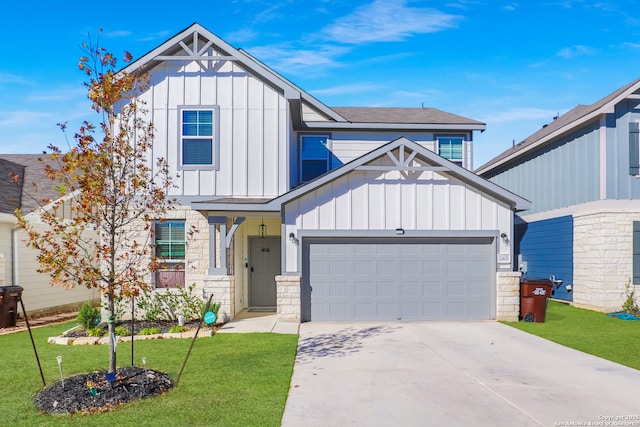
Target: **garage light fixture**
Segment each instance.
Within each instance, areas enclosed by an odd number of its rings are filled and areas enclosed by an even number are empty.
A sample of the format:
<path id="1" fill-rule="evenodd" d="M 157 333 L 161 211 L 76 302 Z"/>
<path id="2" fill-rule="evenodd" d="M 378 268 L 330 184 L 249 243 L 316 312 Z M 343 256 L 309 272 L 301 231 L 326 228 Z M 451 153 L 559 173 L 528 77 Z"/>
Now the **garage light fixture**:
<path id="1" fill-rule="evenodd" d="M 299 240 L 296 238 L 294 233 L 293 232 L 289 234 L 289 241 L 296 245 L 300 244 L 299 243 Z"/>
<path id="2" fill-rule="evenodd" d="M 405 234 L 405 230 L 402 228 L 398 228 L 395 231 L 397 236 L 398 235 L 403 235 Z"/>

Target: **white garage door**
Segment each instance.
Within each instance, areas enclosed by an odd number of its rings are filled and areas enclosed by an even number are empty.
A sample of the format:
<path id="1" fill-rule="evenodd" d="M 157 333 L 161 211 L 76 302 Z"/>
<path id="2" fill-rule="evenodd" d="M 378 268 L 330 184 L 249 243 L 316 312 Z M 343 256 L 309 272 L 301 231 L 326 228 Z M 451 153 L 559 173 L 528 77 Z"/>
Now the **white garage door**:
<path id="1" fill-rule="evenodd" d="M 416 239 L 314 239 L 304 241 L 303 320 L 324 321 L 417 320 L 482 320 L 495 318 L 495 274 L 492 239 L 442 239 L 438 240 Z"/>

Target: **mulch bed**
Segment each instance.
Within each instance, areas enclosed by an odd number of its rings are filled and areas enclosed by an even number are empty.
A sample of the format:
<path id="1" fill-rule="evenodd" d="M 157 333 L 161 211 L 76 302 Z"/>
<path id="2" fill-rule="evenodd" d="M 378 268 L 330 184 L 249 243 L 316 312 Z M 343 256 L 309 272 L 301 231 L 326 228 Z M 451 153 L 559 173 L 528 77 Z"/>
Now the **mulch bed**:
<path id="1" fill-rule="evenodd" d="M 169 332 L 170 328 L 177 325 L 177 321 L 172 321 L 158 320 L 154 321 L 140 320 L 134 320 L 134 335 L 138 335 L 141 330 L 149 328 L 157 328 L 159 333 L 165 333 Z M 66 337 L 71 337 L 75 338 L 88 336 L 86 330 L 82 329 L 76 329 L 65 334 Z M 198 320 L 194 320 L 185 322 L 185 326 L 190 329 L 197 329 L 199 322 Z M 115 323 L 115 326 L 123 326 L 130 330 L 131 328 L 131 323 L 128 319 L 127 321 L 119 321 Z M 107 332 L 107 324 L 102 322 L 99 326 L 106 335 Z M 202 329 L 208 327 L 205 322 L 202 325 Z"/>
<path id="2" fill-rule="evenodd" d="M 168 375 L 157 371 L 135 367 L 125 367 L 117 370 L 116 381 L 108 382 L 106 378 L 107 371 L 102 371 L 78 375 L 53 384 L 40 391 L 35 398 L 37 406 L 43 412 L 56 414 L 81 412 L 87 413 L 107 411 L 127 402 L 159 395 L 173 388 L 173 383 Z"/>

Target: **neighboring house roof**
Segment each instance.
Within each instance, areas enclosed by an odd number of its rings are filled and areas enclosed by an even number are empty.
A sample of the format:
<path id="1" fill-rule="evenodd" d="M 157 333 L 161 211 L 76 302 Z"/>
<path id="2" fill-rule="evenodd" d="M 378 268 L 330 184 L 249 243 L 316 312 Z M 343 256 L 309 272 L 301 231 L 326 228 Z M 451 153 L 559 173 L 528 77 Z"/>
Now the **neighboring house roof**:
<path id="1" fill-rule="evenodd" d="M 404 137 L 401 137 L 377 148 L 339 167 L 328 172 L 313 180 L 269 201 L 262 200 L 258 201 L 254 200 L 248 202 L 242 199 L 229 198 L 190 202 L 195 210 L 230 211 L 236 210 L 263 212 L 275 212 L 280 211 L 282 205 L 302 196 L 330 182 L 391 152 L 397 148 L 403 146 L 415 151 L 419 157 L 442 173 L 450 175 L 461 181 L 510 205 L 513 210 L 519 211 L 529 209 L 531 205 L 529 201 L 447 160 L 430 150 Z M 398 165 L 398 170 L 402 170 L 402 166 Z"/>
<path id="2" fill-rule="evenodd" d="M 51 180 L 44 172 L 48 159 L 48 155 L 38 154 L 0 154 L 0 212 L 13 213 L 18 206 L 23 212 L 28 213 L 37 209 L 43 199 L 54 199 L 58 197 Z M 11 170 L 19 177 L 15 183 L 10 175 Z"/>
<path id="3" fill-rule="evenodd" d="M 149 71 L 164 61 L 183 57 L 187 60 L 214 61 L 234 61 L 276 89 L 286 97 L 289 103 L 293 125 L 296 130 L 305 129 L 351 129 L 355 130 L 370 129 L 402 129 L 411 130 L 416 129 L 451 130 L 456 131 L 485 130 L 486 124 L 431 108 L 372 108 L 364 107 L 354 108 L 342 107 L 330 108 L 264 64 L 244 50 L 235 48 L 199 24 L 194 23 L 159 46 L 124 68 L 124 72 Z M 314 109 L 322 116 L 329 120 L 304 122 L 302 118 L 302 102 Z M 224 55 L 208 56 L 207 49 L 215 45 L 215 50 Z M 190 43 L 193 48 L 187 48 Z"/>
<path id="4" fill-rule="evenodd" d="M 0 213 L 13 213 L 20 206 L 22 195 L 22 182 L 13 182 L 13 174 L 23 177 L 25 166 L 0 158 Z"/>
<path id="5" fill-rule="evenodd" d="M 640 78 L 620 88 L 594 103 L 590 105 L 579 105 L 526 138 L 522 141 L 476 169 L 476 173 L 483 174 L 522 156 L 531 151 L 571 132 L 599 118 L 604 114 L 613 113 L 615 105 L 629 97 L 639 97 L 635 93 L 640 90 Z"/>

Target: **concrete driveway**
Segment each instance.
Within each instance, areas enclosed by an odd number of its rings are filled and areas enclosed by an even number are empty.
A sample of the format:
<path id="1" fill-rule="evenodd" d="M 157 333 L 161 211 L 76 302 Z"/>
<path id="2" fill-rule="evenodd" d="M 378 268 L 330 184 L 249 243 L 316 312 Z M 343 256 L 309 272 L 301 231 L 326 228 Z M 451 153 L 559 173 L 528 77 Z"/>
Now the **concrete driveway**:
<path id="1" fill-rule="evenodd" d="M 497 426 L 640 425 L 640 371 L 629 368 L 555 344 L 495 322 L 450 323 L 434 322 L 376 324 L 331 324 L 310 322 L 301 325 L 299 349 L 282 425 L 286 427 L 311 426 Z"/>

